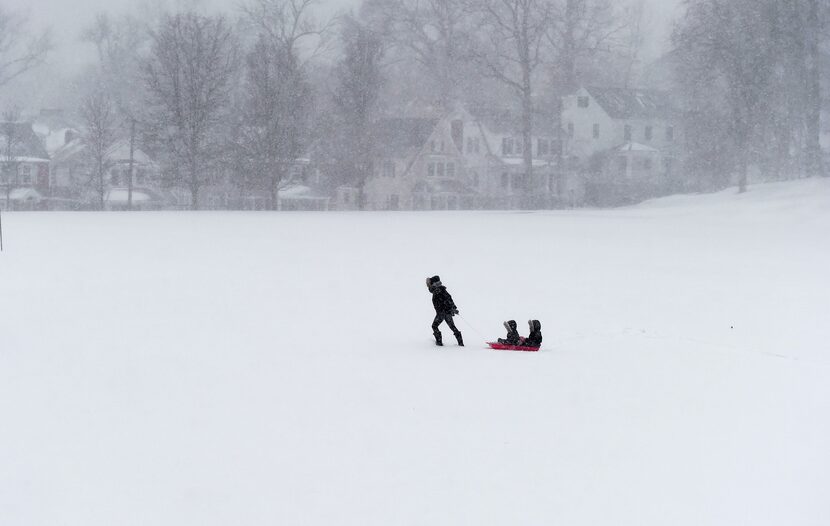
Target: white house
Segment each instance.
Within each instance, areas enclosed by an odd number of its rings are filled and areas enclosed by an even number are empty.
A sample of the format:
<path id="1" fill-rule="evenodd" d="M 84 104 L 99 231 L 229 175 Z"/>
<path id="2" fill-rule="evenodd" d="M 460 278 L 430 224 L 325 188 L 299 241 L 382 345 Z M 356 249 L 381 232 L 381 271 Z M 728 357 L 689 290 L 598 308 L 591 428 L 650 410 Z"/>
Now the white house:
<path id="1" fill-rule="evenodd" d="M 562 121 L 568 135 L 568 154 L 591 178 L 589 185 L 597 194 L 612 195 L 616 192 L 619 196 L 634 199 L 658 193 L 663 189 L 669 187 L 682 161 L 681 114 L 673 105 L 667 92 L 616 88 L 583 87 L 563 99 Z"/>
<path id="2" fill-rule="evenodd" d="M 561 136 L 553 127 L 553 120 L 538 116 L 534 119 L 533 152 L 533 177 L 530 181 L 525 174 L 523 147 L 518 117 L 508 112 L 472 112 L 460 107 L 439 119 L 403 118 L 381 120 L 376 126 L 378 156 L 373 160 L 374 172 L 366 185 L 367 204 L 370 209 L 391 210 L 447 210 L 477 208 L 515 208 L 522 205 L 546 207 L 555 204 L 576 204 L 581 198 L 581 191 L 574 180 L 567 179 L 559 164 Z"/>

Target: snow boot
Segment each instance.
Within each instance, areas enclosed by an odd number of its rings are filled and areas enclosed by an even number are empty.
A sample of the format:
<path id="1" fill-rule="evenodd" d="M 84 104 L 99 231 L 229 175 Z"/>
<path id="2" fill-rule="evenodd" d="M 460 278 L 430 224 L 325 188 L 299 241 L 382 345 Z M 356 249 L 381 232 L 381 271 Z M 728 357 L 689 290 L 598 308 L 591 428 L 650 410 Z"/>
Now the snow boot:
<path id="1" fill-rule="evenodd" d="M 436 346 L 443 346 L 442 340 L 442 336 L 441 332 L 437 331 L 433 333 L 436 341 Z"/>
<path id="2" fill-rule="evenodd" d="M 456 338 L 459 346 L 464 346 L 464 345 L 461 332 L 454 333 Z"/>

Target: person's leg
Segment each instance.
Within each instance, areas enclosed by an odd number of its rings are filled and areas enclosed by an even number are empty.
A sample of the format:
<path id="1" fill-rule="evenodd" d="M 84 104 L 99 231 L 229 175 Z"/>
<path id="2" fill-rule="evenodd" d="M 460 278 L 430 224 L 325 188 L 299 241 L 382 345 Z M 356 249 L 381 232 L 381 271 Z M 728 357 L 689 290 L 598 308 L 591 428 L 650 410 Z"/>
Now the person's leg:
<path id="1" fill-rule="evenodd" d="M 464 346 L 462 335 L 460 331 L 456 327 L 454 323 L 452 315 L 446 315 L 444 319 L 452 331 L 456 338 L 459 346 Z"/>
<path id="2" fill-rule="evenodd" d="M 436 341 L 436 345 L 441 346 L 443 345 L 442 340 L 442 335 L 439 329 L 440 323 L 444 320 L 443 316 L 436 314 L 432 326 L 433 334 Z"/>

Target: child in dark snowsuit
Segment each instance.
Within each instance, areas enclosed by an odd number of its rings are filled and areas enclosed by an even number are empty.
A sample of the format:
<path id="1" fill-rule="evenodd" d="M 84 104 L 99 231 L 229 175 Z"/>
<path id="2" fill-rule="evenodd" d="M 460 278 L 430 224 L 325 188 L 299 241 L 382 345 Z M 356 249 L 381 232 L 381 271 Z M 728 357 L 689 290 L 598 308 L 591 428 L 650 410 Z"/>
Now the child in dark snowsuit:
<path id="1" fill-rule="evenodd" d="M 542 340 L 541 327 L 541 323 L 537 320 L 529 320 L 528 323 L 530 332 L 527 338 L 524 338 L 521 344 L 521 346 L 538 348 L 541 347 Z"/>
<path id="2" fill-rule="evenodd" d="M 426 279 L 426 283 L 429 290 L 433 295 L 432 299 L 436 314 L 432 326 L 434 336 L 436 341 L 436 345 L 442 346 L 442 335 L 439 329 L 439 325 L 445 321 L 456 337 L 459 347 L 464 345 L 461 332 L 456 327 L 453 321 L 453 315 L 459 314 L 458 310 L 446 288 L 442 284 L 439 276 L 434 276 Z"/>
<path id="3" fill-rule="evenodd" d="M 498 343 L 509 345 L 520 345 L 521 338 L 517 330 L 517 324 L 515 320 L 504 321 L 504 325 L 507 331 L 507 337 L 498 339 Z"/>

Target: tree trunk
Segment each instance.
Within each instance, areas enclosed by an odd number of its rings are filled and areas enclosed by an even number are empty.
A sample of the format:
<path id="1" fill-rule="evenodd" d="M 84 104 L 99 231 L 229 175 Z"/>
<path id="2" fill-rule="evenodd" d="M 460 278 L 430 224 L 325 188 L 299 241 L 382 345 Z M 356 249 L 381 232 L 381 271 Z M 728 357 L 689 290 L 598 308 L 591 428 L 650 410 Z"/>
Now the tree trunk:
<path id="1" fill-rule="evenodd" d="M 195 211 L 199 210 L 198 197 L 199 192 L 198 169 L 195 159 L 190 161 L 190 179 L 191 201 L 191 210 Z"/>
<path id="2" fill-rule="evenodd" d="M 525 182 L 526 202 L 530 203 L 532 199 L 533 181 L 533 165 L 532 122 L 532 112 L 533 112 L 531 95 L 529 87 L 523 92 L 522 103 L 522 125 L 523 147 L 523 160 L 525 171 Z"/>
<path id="3" fill-rule="evenodd" d="M 127 210 L 132 210 L 133 202 L 133 189 L 134 167 L 134 159 L 135 133 L 136 122 L 134 118 L 131 119 L 130 136 L 129 168 L 129 171 L 127 205 Z"/>
<path id="4" fill-rule="evenodd" d="M 820 143 L 821 101 L 821 74 L 820 70 L 821 56 L 819 43 L 821 28 L 819 16 L 818 0 L 808 0 L 807 26 L 805 30 L 807 43 L 806 66 L 807 115 L 806 122 L 807 142 L 806 146 L 807 166 L 807 176 L 823 175 L 822 154 Z"/>
<path id="5" fill-rule="evenodd" d="M 104 177 L 103 162 L 99 159 L 97 163 L 98 192 L 99 196 L 99 208 L 101 211 L 105 210 L 105 194 Z"/>

